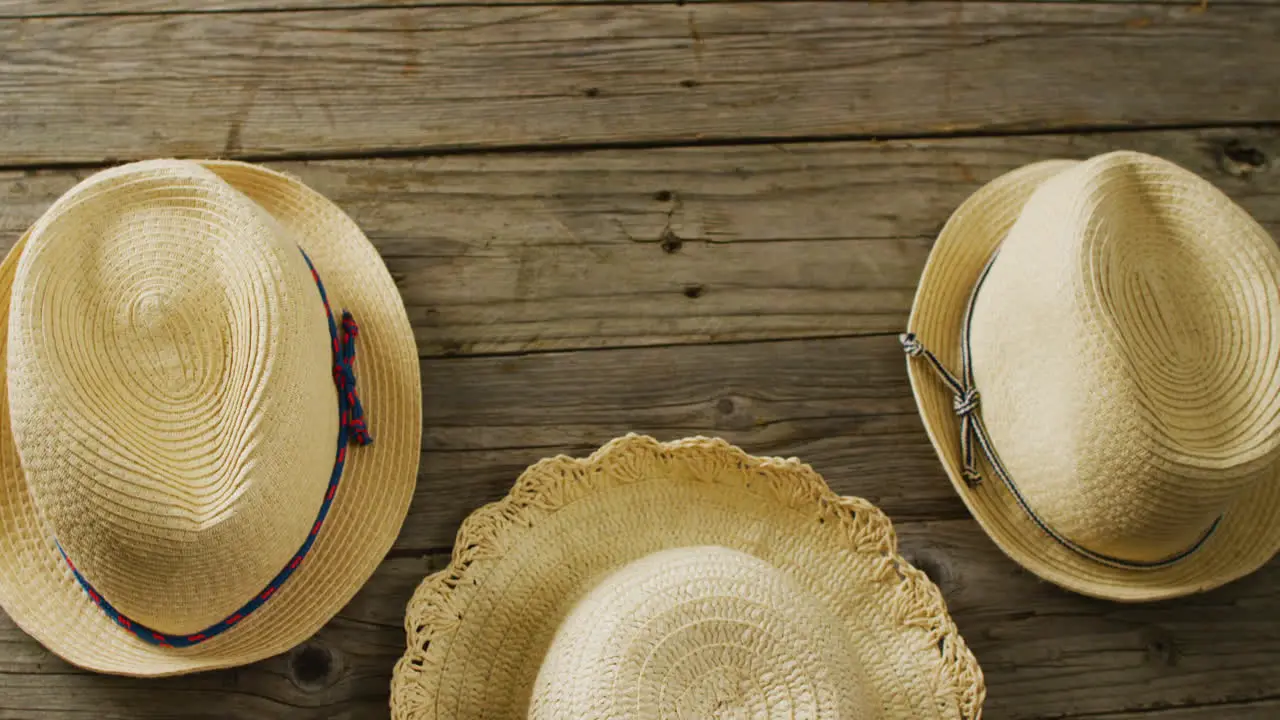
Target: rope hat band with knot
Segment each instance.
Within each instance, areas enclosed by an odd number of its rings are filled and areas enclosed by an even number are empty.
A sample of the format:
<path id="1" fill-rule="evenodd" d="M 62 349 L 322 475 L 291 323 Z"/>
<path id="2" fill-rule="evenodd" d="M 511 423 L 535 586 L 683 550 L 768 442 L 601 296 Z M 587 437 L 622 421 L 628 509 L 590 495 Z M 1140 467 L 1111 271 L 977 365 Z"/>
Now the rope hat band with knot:
<path id="1" fill-rule="evenodd" d="M 907 356 L 924 360 L 940 381 L 954 393 L 953 409 L 961 424 L 959 437 L 962 459 L 961 476 L 971 488 L 976 488 L 982 481 L 979 456 L 1003 483 L 1029 517 L 1048 535 L 1060 544 L 1087 558 L 1120 568 L 1141 569 L 1159 568 L 1176 563 L 1202 547 L 1221 521 L 1221 516 L 1190 546 L 1167 557 L 1149 561 L 1129 560 L 1095 552 L 1071 540 L 1051 527 L 1032 509 L 1003 464 L 988 434 L 979 409 L 979 390 L 974 386 L 969 338 L 973 304 L 998 253 L 987 264 L 975 285 L 965 312 L 965 323 L 960 336 L 961 370 L 959 376 L 952 373 L 911 333 L 900 334 L 899 340 Z"/>
<path id="2" fill-rule="evenodd" d="M 961 205 L 946 223 L 929 255 L 901 344 L 922 421 L 953 485 L 982 527 L 1009 557 L 1044 579 L 1083 594 L 1121 601 L 1151 601 L 1205 591 L 1254 571 L 1280 550 L 1280 254 L 1280 250 L 1258 223 L 1209 182 L 1170 162 L 1141 153 L 1115 152 L 1082 161 L 1048 161 L 1020 168 L 989 182 Z"/>
<path id="3" fill-rule="evenodd" d="M 419 372 L 414 338 L 396 286 L 374 248 L 345 213 L 295 178 L 247 163 L 155 159 L 95 173 L 59 198 L 0 262 L 0 364 L 5 380 L 0 398 L 0 605 L 21 628 L 65 660 L 93 671 L 136 676 L 170 675 L 241 665 L 284 652 L 307 639 L 340 610 L 370 576 L 399 533 L 416 480 L 421 428 Z"/>

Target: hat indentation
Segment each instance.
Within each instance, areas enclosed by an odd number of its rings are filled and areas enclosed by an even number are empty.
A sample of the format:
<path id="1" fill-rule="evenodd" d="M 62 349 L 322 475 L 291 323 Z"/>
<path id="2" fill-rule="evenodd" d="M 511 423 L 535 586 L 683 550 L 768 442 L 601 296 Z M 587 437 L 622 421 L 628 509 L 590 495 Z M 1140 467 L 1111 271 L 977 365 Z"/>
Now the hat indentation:
<path id="1" fill-rule="evenodd" d="M 984 419 L 990 438 L 1029 505 L 1044 522 L 1080 545 L 1107 556 L 1155 565 L 1197 543 L 1239 494 L 1273 473 L 1280 451 L 1280 252 L 1259 226 L 1211 184 L 1165 161 L 1133 153 L 1116 153 L 1081 163 L 1043 183 L 1028 199 L 973 300 L 971 339 L 974 378 L 984 394 Z"/>
<path id="2" fill-rule="evenodd" d="M 198 164 L 171 161 L 130 165 L 99 173 L 68 193 L 31 230 L 14 276 L 8 355 L 11 419 L 26 482 L 53 536 L 96 590 L 135 622 L 167 634 L 193 634 L 228 616 L 267 585 L 311 531 L 331 468 L 338 422 L 330 336 L 313 281 L 294 241 L 255 203 Z"/>
<path id="3" fill-rule="evenodd" d="M 232 614 L 197 632 L 169 633 L 154 629 L 130 617 L 112 604 L 89 582 L 60 545 L 58 549 L 67 565 L 92 602 L 104 612 L 108 618 L 144 642 L 166 648 L 184 648 L 203 643 L 233 628 L 272 599 L 285 583 L 300 567 L 316 541 L 336 495 L 346 461 L 348 442 L 363 446 L 372 441 L 365 425 L 363 410 L 355 392 L 354 357 L 358 328 L 351 313 L 344 310 L 340 327 L 335 321 L 324 286 L 310 258 L 303 252 L 303 256 L 314 280 L 324 307 L 333 343 L 333 375 L 338 390 L 340 422 L 337 440 L 337 454 L 318 515 L 305 540 L 287 565 L 257 594 Z"/>

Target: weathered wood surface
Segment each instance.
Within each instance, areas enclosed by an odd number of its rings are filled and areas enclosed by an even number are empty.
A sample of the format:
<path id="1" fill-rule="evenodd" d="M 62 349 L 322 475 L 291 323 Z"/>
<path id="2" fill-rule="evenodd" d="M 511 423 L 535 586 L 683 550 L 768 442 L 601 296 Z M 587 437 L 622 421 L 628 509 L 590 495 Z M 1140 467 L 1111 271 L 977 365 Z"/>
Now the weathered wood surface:
<path id="1" fill-rule="evenodd" d="M 1280 237 L 1280 64 L 1280 9 L 1273 0 L 1113 2 L 613 2 L 609 0 L 334 0 L 0 0 L 0 169 L 0 247 L 5 247 L 62 192 L 105 162 L 160 154 L 272 159 L 345 207 L 376 244 L 402 289 L 422 356 L 424 423 L 422 470 L 410 515 L 392 553 L 353 602 L 311 641 L 283 656 L 240 669 L 156 681 L 94 676 L 63 664 L 0 615 L 0 718 L 385 717 L 390 670 L 403 649 L 402 610 L 419 579 L 444 565 L 458 523 L 474 507 L 501 496 L 527 464 L 555 453 L 583 454 L 622 432 L 720 435 L 758 454 L 802 456 L 839 491 L 871 498 L 894 518 L 906 553 L 935 579 L 987 675 L 987 719 L 1244 720 L 1280 717 L 1280 562 L 1221 590 L 1164 604 L 1124 606 L 1079 597 L 1038 581 L 1000 554 L 968 515 L 943 475 L 916 415 L 896 341 L 934 235 L 956 205 L 983 182 L 1027 162 L 1131 148 L 1161 154 L 1207 177 Z"/>
<path id="2" fill-rule="evenodd" d="M 1166 709 L 1143 710 L 1135 712 L 1106 713 L 1099 715 L 1089 715 L 1090 720 L 1272 720 L 1280 715 L 1280 701 L 1264 700 L 1262 701 L 1228 702 L 1203 706 Z"/>
<path id="3" fill-rule="evenodd" d="M 923 433 L 905 379 L 905 363 L 894 336 L 656 348 L 424 361 L 424 467 L 413 506 L 414 521 L 402 531 L 397 548 L 448 548 L 459 523 L 477 502 L 501 498 L 521 469 L 547 454 L 582 454 L 631 430 L 666 437 L 703 434 L 720 436 L 765 455 L 798 456 L 817 467 L 838 491 L 869 498 L 898 520 L 963 518 L 967 512 L 948 484 Z"/>
<path id="4" fill-rule="evenodd" d="M 871 136 L 1273 122 L 1280 121 L 1279 7 L 1060 3 L 743 3 L 382 8 L 328 11 L 236 12 L 12 19 L 0 21 L 0 166 L 95 162 L 160 155 L 311 156 L 548 144 L 688 142 L 712 139 Z"/>
<path id="5" fill-rule="evenodd" d="M 0 0 L 0 18 L 135 14 L 140 13 L 164 14 L 239 11 L 273 12 L 278 11 L 355 9 L 377 7 L 416 7 L 440 5 L 583 4 L 612 4 L 736 2 L 740 0 L 557 0 L 553 3 L 543 0 L 360 0 L 186 0 L 180 3 L 169 0 Z M 1129 2 L 1190 6 L 1201 12 L 1209 11 L 1209 0 L 1125 0 Z M 1274 3 L 1278 0 L 1211 0 L 1215 8 L 1228 5 L 1258 5 Z M 997 2 L 1055 2 L 1061 0 L 991 0 Z M 936 2 L 949 0 L 914 0 L 918 2 Z M 791 2 L 800 0 L 768 0 L 772 2 Z M 830 2 L 843 2 L 847 0 L 818 0 Z"/>
<path id="6" fill-rule="evenodd" d="M 1273 565 L 1240 582 L 1195 599 L 1160 605 L 1123 606 L 1085 599 L 1053 588 L 1014 568 L 970 520 L 898 524 L 902 547 L 941 584 L 964 636 L 983 663 L 989 688 L 986 717 L 992 720 L 1035 718 L 1153 718 L 1160 720 L 1273 718 L 1275 689 L 1280 678 L 1273 651 L 1280 639 L 1274 618 L 1280 610 L 1280 567 Z M 156 681 L 86 675 L 65 666 L 0 618 L 1 680 L 0 718 L 30 717 L 38 713 L 99 718 L 193 717 L 369 718 L 385 716 L 389 670 L 403 650 L 403 634 L 394 604 L 406 602 L 421 575 L 444 561 L 440 556 L 389 559 L 351 605 L 312 640 L 289 654 L 240 669 Z M 1164 714 L 1157 710 L 1182 706 L 1198 710 Z"/>
<path id="7" fill-rule="evenodd" d="M 1239 129 L 979 138 L 877 143 L 835 143 L 457 156 L 274 164 L 299 176 L 347 210 L 377 245 L 400 284 L 424 356 L 823 336 L 895 331 L 903 326 L 932 238 L 952 210 L 981 183 L 1022 164 L 1047 157 L 1082 157 L 1124 147 L 1165 155 L 1212 180 L 1280 236 L 1280 173 L 1271 160 L 1280 157 L 1280 131 Z M 57 196 L 92 170 L 0 171 L 0 242 L 8 246 Z"/>
<path id="8" fill-rule="evenodd" d="M 894 517 L 909 557 L 934 578 L 988 675 L 990 719 L 1118 717 L 1165 707 L 1210 706 L 1203 717 L 1268 718 L 1266 704 L 1257 711 L 1246 701 L 1274 698 L 1280 675 L 1274 656 L 1280 643 L 1280 564 L 1213 593 L 1168 603 L 1128 607 L 1079 597 L 1038 581 L 1002 556 L 959 505 L 936 463 L 909 399 L 902 356 L 890 336 L 725 345 L 580 351 L 507 357 L 441 358 L 424 362 L 426 420 L 424 478 L 398 545 L 368 587 L 318 637 L 292 654 L 237 670 L 155 682 L 80 675 L 0 620 L 0 717 L 47 710 L 65 716 L 166 717 L 178 706 L 195 716 L 374 717 L 384 712 L 389 671 L 402 649 L 400 612 L 418 579 L 444 562 L 438 551 L 467 509 L 504 493 L 521 467 L 549 453 L 582 451 L 632 428 L 669 438 L 700 432 L 719 434 L 759 454 L 799 455 L 812 463 L 839 491 L 872 497 Z M 1232 714 L 1211 715 L 1225 703 Z"/>

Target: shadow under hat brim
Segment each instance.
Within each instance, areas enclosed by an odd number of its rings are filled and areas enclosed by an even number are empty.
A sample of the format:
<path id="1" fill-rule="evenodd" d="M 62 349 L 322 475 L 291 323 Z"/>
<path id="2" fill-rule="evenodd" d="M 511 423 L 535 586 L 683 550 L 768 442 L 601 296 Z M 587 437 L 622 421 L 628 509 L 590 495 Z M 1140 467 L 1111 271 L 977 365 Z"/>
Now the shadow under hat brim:
<path id="1" fill-rule="evenodd" d="M 93 671 L 134 676 L 163 676 L 242 665 L 288 651 L 311 636 L 342 608 L 371 575 L 393 543 L 406 515 L 417 477 L 421 428 L 421 391 L 416 345 L 399 292 L 378 254 L 353 221 L 335 205 L 293 177 L 248 164 L 206 160 L 200 163 L 264 208 L 308 253 L 331 296 L 352 312 L 361 328 L 356 363 L 360 393 L 375 441 L 372 445 L 351 449 L 330 512 L 307 559 L 269 601 L 227 632 L 185 649 L 164 648 L 144 642 L 108 618 L 78 585 L 29 494 L 11 427 L 7 387 L 7 332 L 0 332 L 0 603 L 18 626 L 64 660 Z M 26 242 L 24 236 L 0 264 L 0 328 L 7 328 L 15 272 Z M 317 478 L 316 493 L 324 493 L 328 478 Z"/>
<path id="2" fill-rule="evenodd" d="M 1084 595 L 1125 602 L 1153 601 L 1210 590 L 1250 573 L 1267 563 L 1280 548 L 1280 469 L 1242 493 L 1226 511 L 1218 527 L 1197 551 L 1169 566 L 1152 569 L 1130 569 L 1105 564 L 1086 557 L 1058 542 L 1039 528 L 1000 479 L 984 467 L 984 480 L 973 488 L 963 479 L 958 418 L 954 415 L 952 394 L 922 362 L 907 360 L 911 386 L 926 429 L 952 483 L 977 521 L 1006 555 L 1041 578 Z M 1030 165 L 1003 175 L 980 189 L 958 208 L 941 231 L 925 265 L 907 328 L 948 367 L 958 372 L 961 364 L 960 340 L 965 310 L 975 283 L 1032 194 L 1044 182 L 1078 163 L 1059 159 Z"/>

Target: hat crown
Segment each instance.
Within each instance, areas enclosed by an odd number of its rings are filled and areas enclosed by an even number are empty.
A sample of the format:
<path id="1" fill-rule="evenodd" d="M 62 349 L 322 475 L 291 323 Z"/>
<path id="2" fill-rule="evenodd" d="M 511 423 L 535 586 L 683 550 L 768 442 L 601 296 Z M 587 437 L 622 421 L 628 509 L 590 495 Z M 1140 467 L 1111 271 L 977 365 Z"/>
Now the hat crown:
<path id="1" fill-rule="evenodd" d="M 843 626 L 824 606 L 771 564 L 746 553 L 720 546 L 680 547 L 653 553 L 615 570 L 578 602 L 558 630 L 537 677 L 528 716 L 532 720 L 563 720 L 586 717 L 635 718 L 678 717 L 771 717 L 784 710 L 792 717 L 833 718 L 872 717 L 862 667 L 847 642 Z"/>
<path id="2" fill-rule="evenodd" d="M 1032 510 L 1058 533 L 1095 552 L 1136 561 L 1157 561 L 1192 547 L 1239 494 L 1270 472 L 1280 454 L 1280 253 L 1264 229 L 1211 184 L 1165 160 L 1125 151 L 1099 156 L 1052 177 L 1033 193 L 1003 243 L 974 301 L 970 335 L 974 380 L 982 395 L 983 418 L 997 453 Z"/>
<path id="3" fill-rule="evenodd" d="M 68 193 L 31 229 L 16 274 L 9 328 L 8 385 L 14 436 L 31 492 L 54 539 L 81 573 L 119 612 L 158 631 L 177 634 L 196 632 L 226 617 L 253 597 L 286 565 L 313 526 L 332 469 L 338 421 L 330 336 L 324 306 L 297 243 L 254 203 L 196 163 L 157 160 L 100 172 Z"/>

